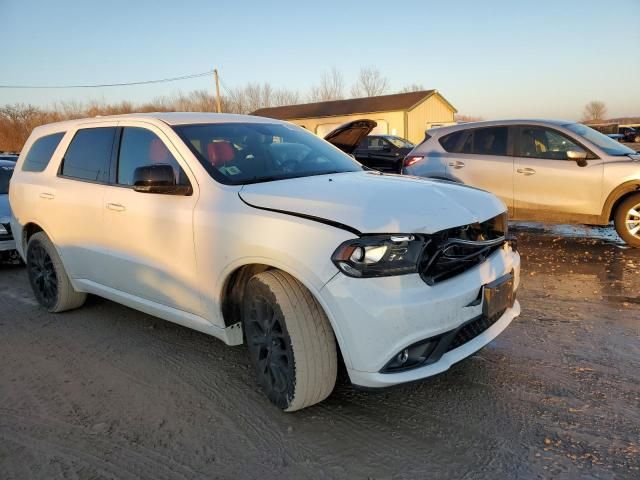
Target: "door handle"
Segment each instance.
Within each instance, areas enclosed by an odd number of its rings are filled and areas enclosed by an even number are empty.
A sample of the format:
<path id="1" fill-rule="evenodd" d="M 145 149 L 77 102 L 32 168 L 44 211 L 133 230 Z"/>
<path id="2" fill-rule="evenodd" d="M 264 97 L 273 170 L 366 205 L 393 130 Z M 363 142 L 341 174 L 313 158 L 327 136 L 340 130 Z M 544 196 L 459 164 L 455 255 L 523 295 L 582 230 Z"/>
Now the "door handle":
<path id="1" fill-rule="evenodd" d="M 107 209 L 114 211 L 121 212 L 126 210 L 126 209 L 123 205 L 115 203 L 107 203 L 106 206 Z"/>
<path id="2" fill-rule="evenodd" d="M 39 197 L 43 199 L 51 200 L 55 198 L 55 195 L 51 193 L 45 192 L 43 192 L 39 194 Z"/>
<path id="3" fill-rule="evenodd" d="M 530 168 L 519 168 L 521 169 L 517 169 L 517 173 L 523 174 L 526 176 L 534 175 L 536 172 L 534 169 Z"/>
<path id="4" fill-rule="evenodd" d="M 465 165 L 465 163 L 460 161 L 457 161 L 453 162 L 449 162 L 449 166 L 454 168 L 455 169 L 459 169 L 464 167 Z"/>

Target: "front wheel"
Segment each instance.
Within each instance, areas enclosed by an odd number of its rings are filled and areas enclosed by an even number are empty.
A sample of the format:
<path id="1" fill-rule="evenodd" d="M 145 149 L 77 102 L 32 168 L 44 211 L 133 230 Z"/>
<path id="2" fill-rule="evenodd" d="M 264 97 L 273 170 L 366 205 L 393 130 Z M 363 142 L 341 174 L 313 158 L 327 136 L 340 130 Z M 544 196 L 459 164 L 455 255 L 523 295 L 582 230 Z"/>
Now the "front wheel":
<path id="1" fill-rule="evenodd" d="M 289 412 L 301 409 L 324 400 L 333 391 L 337 373 L 337 356 L 336 343 L 331 326 L 323 310 L 309 290 L 288 274 L 277 270 L 271 270 L 254 275 L 247 284 L 243 302 L 243 325 L 250 357 L 256 371 L 258 381 L 270 401 L 280 408 Z"/>
<path id="2" fill-rule="evenodd" d="M 620 237 L 629 245 L 633 247 L 640 247 L 640 194 L 633 194 L 620 203 L 615 213 L 615 217 L 614 221 L 616 230 Z"/>

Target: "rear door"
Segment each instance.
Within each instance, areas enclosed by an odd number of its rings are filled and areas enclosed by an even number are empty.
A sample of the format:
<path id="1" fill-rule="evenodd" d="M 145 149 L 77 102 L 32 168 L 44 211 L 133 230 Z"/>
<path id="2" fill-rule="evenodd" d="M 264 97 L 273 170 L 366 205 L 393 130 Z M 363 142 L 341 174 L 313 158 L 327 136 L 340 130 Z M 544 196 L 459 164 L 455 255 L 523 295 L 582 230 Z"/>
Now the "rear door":
<path id="1" fill-rule="evenodd" d="M 557 130 L 546 126 L 525 125 L 518 127 L 516 146 L 514 191 L 515 199 L 515 218 L 554 222 L 589 221 L 589 216 L 598 216 L 601 212 L 601 205 L 603 170 L 604 162 L 576 140 Z M 588 155 L 587 160 L 579 162 L 568 158 L 566 153 L 571 150 L 586 151 Z"/>
<path id="2" fill-rule="evenodd" d="M 493 126 L 464 130 L 460 130 L 444 136 L 438 140 L 446 152 L 446 162 L 448 177 L 456 181 L 489 191 L 500 198 L 512 213 L 513 207 L 513 180 L 514 160 L 512 154 L 512 128 L 507 126 Z"/>
<path id="3" fill-rule="evenodd" d="M 105 281 L 106 266 L 109 262 L 107 242 L 104 234 L 103 195 L 108 176 L 116 129 L 115 122 L 82 125 L 75 131 L 57 170 L 57 178 L 39 190 L 39 196 L 41 212 L 47 219 L 51 235 L 60 252 L 67 271 L 71 277 L 101 283 Z"/>

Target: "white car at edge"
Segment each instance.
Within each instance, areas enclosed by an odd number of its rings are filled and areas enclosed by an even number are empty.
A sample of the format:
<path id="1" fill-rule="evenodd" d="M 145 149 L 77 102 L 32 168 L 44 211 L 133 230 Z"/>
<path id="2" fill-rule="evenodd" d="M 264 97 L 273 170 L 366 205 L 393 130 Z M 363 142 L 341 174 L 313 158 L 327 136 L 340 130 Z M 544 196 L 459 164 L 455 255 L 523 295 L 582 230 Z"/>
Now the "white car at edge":
<path id="1" fill-rule="evenodd" d="M 506 206 L 490 193 L 452 183 L 369 172 L 342 151 L 301 128 L 285 122 L 250 116 L 186 113 L 157 113 L 83 119 L 37 127 L 29 138 L 18 161 L 11 184 L 12 229 L 37 300 L 51 313 L 81 307 L 88 292 L 214 336 L 231 345 L 246 343 L 258 379 L 270 401 L 289 412 L 320 402 L 332 392 L 341 354 L 353 385 L 373 389 L 421 379 L 444 371 L 489 343 L 521 312 L 515 294 L 518 287 L 520 260 L 514 242 L 507 238 Z M 342 148 L 356 144 L 367 131 L 355 122 L 328 136 Z"/>

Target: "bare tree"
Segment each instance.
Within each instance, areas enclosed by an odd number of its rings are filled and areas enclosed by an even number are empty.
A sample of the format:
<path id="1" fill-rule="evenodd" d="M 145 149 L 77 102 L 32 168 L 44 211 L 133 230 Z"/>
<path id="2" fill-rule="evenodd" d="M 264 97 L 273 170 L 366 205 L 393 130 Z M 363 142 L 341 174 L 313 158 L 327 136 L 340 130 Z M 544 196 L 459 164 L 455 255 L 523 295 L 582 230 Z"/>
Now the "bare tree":
<path id="1" fill-rule="evenodd" d="M 484 120 L 484 118 L 480 116 L 461 114 L 456 114 L 455 117 L 455 121 L 458 122 L 464 123 L 465 122 L 475 122 Z"/>
<path id="2" fill-rule="evenodd" d="M 383 77 L 378 69 L 372 66 L 371 66 L 361 68 L 357 82 L 352 87 L 351 92 L 353 97 L 369 97 L 381 95 L 387 92 L 389 85 L 387 78 Z"/>
<path id="3" fill-rule="evenodd" d="M 312 87 L 308 96 L 310 102 L 318 102 L 334 100 L 339 100 L 344 98 L 344 79 L 342 74 L 336 67 L 332 67 L 330 71 L 324 72 L 321 78 L 320 84 Z"/>
<path id="4" fill-rule="evenodd" d="M 414 83 L 413 84 L 407 85 L 402 88 L 399 93 L 407 93 L 426 90 L 424 86 L 425 85 Z"/>
<path id="5" fill-rule="evenodd" d="M 583 120 L 588 121 L 597 121 L 604 120 L 607 112 L 606 106 L 604 102 L 600 101 L 590 101 L 585 107 L 583 115 Z"/>

